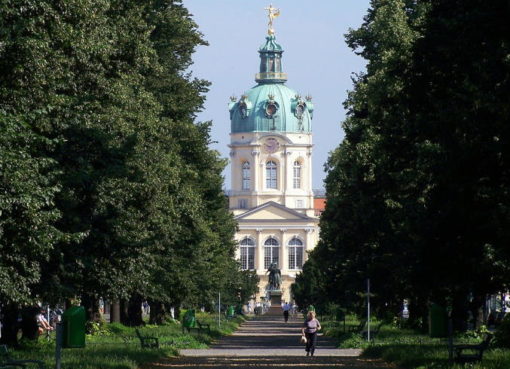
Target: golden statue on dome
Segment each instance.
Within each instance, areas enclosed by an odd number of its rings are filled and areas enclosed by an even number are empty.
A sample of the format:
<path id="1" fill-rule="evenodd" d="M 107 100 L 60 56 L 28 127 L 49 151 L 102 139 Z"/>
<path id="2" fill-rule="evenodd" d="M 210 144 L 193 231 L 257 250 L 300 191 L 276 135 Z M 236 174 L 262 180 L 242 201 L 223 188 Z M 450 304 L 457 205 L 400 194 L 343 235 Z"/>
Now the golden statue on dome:
<path id="1" fill-rule="evenodd" d="M 280 9 L 274 8 L 271 3 L 268 8 L 263 8 L 268 11 L 268 16 L 269 20 L 268 25 L 268 35 L 274 35 L 275 32 L 273 28 L 273 20 L 280 15 Z"/>

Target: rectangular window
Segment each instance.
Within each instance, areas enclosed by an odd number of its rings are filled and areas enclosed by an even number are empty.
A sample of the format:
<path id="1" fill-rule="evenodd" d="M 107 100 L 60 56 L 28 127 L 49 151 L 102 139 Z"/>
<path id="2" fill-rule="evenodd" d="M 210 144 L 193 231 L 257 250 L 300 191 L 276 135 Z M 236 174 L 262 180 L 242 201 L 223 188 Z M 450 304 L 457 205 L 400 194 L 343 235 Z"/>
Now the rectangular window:
<path id="1" fill-rule="evenodd" d="M 242 190 L 250 190 L 251 174 L 250 169 L 250 165 L 248 162 L 244 162 L 242 166 Z"/>
<path id="2" fill-rule="evenodd" d="M 250 246 L 251 247 L 241 247 L 240 252 L 241 250 L 241 268 L 244 270 L 254 270 L 254 260 L 255 248 Z"/>
<path id="3" fill-rule="evenodd" d="M 295 189 L 297 189 L 301 188 L 301 166 L 299 165 L 295 165 L 293 169 L 293 175 L 294 173 L 293 180 L 293 188 Z"/>
<path id="4" fill-rule="evenodd" d="M 267 269 L 270 267 L 271 263 L 275 263 L 279 266 L 279 247 L 268 247 L 266 246 L 264 250 L 264 268 Z"/>
<path id="5" fill-rule="evenodd" d="M 239 209 L 247 209 L 248 207 L 248 200 L 246 199 L 239 199 L 238 201 L 238 205 Z"/>
<path id="6" fill-rule="evenodd" d="M 266 188 L 271 189 L 277 189 L 277 166 L 275 162 L 271 161 L 269 161 L 266 165 Z"/>
<path id="7" fill-rule="evenodd" d="M 303 261 L 303 248 L 302 246 L 299 246 L 295 247 L 290 247 L 289 250 L 289 269 L 302 269 Z"/>

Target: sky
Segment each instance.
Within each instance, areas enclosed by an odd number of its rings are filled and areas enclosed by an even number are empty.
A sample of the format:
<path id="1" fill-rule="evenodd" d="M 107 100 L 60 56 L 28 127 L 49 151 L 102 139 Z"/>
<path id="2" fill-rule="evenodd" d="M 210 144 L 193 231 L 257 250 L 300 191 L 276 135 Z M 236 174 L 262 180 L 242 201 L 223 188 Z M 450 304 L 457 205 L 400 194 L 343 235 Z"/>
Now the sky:
<path id="1" fill-rule="evenodd" d="M 352 79 L 355 73 L 364 71 L 365 61 L 354 53 L 345 43 L 344 35 L 351 28 L 359 28 L 369 7 L 369 0 L 273 0 L 272 6 L 280 9 L 280 16 L 276 18 L 273 25 L 277 41 L 284 49 L 282 60 L 283 72 L 288 74 L 287 86 L 304 96 L 308 94 L 313 95 L 314 117 L 312 122 L 313 140 L 313 188 L 324 188 L 323 181 L 325 177 L 324 166 L 330 152 L 340 144 L 343 137 L 341 124 L 345 117 L 343 103 L 347 96 L 347 91 L 352 89 Z M 197 121 L 212 121 L 211 137 L 214 142 L 211 146 L 220 152 L 222 157 L 229 158 L 230 126 L 228 103 L 231 95 L 238 97 L 255 85 L 254 76 L 258 71 L 260 61 L 258 50 L 265 41 L 268 20 L 266 8 L 271 2 L 267 0 L 184 0 L 183 5 L 188 8 L 209 46 L 199 46 L 193 58 L 194 64 L 190 69 L 195 77 L 206 79 L 212 83 L 203 112 L 198 114 Z M 231 189 L 230 165 L 224 171 L 225 189 Z"/>

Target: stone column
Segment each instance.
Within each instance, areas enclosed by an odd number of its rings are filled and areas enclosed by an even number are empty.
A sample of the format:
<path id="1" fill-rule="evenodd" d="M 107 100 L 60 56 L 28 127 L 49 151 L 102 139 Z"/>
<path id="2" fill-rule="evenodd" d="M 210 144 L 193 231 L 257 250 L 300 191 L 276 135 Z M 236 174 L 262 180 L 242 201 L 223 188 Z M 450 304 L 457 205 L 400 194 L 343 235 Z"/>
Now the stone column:
<path id="1" fill-rule="evenodd" d="M 260 186 L 260 182 L 259 175 L 260 177 L 259 165 L 258 161 L 260 156 L 260 152 L 254 149 L 251 153 L 253 158 L 253 177 L 251 185 L 251 191 L 256 193 L 260 191 L 261 190 Z M 253 207 L 259 205 L 257 204 L 252 204 Z"/>
<path id="2" fill-rule="evenodd" d="M 260 170 L 257 176 L 258 185 L 257 189 L 261 192 L 265 190 L 264 176 L 265 168 L 265 163 L 262 161 L 259 162 L 260 158 L 257 158 L 258 166 Z M 256 196 L 256 206 L 259 206 L 261 202 L 260 196 Z"/>
<path id="3" fill-rule="evenodd" d="M 281 235 L 280 256 L 279 254 L 280 260 L 279 267 L 282 272 L 282 275 L 284 270 L 287 271 L 288 269 L 288 255 L 287 242 L 285 238 L 286 233 L 287 229 L 283 228 L 280 229 Z"/>
<path id="4" fill-rule="evenodd" d="M 261 235 L 262 229 L 256 229 L 257 234 L 256 241 L 256 268 L 257 272 L 265 272 L 264 265 L 264 246 L 262 242 L 262 238 Z"/>
<path id="5" fill-rule="evenodd" d="M 286 151 L 284 156 L 285 164 L 285 170 L 284 175 L 286 179 L 285 190 L 283 194 L 284 196 L 283 204 L 288 207 L 291 208 L 295 208 L 295 203 L 290 203 L 288 200 L 286 195 L 288 192 L 293 190 L 293 160 L 288 161 L 291 155 L 292 155 L 292 151 Z"/>

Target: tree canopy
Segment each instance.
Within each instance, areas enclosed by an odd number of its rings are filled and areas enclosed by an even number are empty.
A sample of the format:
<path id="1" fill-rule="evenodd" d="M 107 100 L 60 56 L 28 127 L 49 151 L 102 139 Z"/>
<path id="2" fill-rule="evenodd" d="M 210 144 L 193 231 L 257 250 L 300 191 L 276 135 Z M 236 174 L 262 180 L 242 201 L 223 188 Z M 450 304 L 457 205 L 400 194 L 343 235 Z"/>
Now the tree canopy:
<path id="1" fill-rule="evenodd" d="M 310 257 L 310 267 L 305 268 L 295 289 L 305 289 L 313 275 L 321 275 L 317 287 L 332 301 L 353 308 L 360 303 L 359 292 L 364 290 L 365 279 L 372 278 L 375 303 L 382 310 L 398 312 L 404 298 L 411 299 L 413 319 L 424 317 L 429 301 L 451 306 L 458 320 L 465 320 L 468 309 L 474 312 L 482 306 L 486 295 L 508 288 L 509 266 L 507 239 L 510 226 L 506 203 L 509 188 L 507 183 L 508 97 L 509 88 L 507 2 L 457 1 L 429 1 L 373 0 L 361 27 L 348 33 L 345 40 L 353 50 L 367 60 L 367 70 L 354 78 L 354 87 L 344 105 L 348 112 L 344 125 L 345 139 L 328 159 L 326 180 L 327 204 L 321 220 L 321 241 Z M 321 267 L 327 273 L 317 274 L 314 265 Z"/>
<path id="2" fill-rule="evenodd" d="M 226 163 L 210 146 L 210 122 L 195 122 L 196 115 L 202 108 L 209 82 L 194 78 L 189 70 L 196 47 L 207 44 L 188 11 L 179 0 L 22 0 L 3 2 L 0 6 L 0 126 L 2 133 L 0 140 L 0 297 L 2 305 L 16 308 L 38 301 L 56 302 L 79 296 L 92 314 L 97 307 L 98 297 L 135 303 L 141 299 L 177 307 L 184 305 L 210 306 L 216 293 L 230 288 L 233 280 L 246 278 L 233 258 L 236 245 L 233 240 L 235 225 L 222 189 L 222 171 Z"/>

